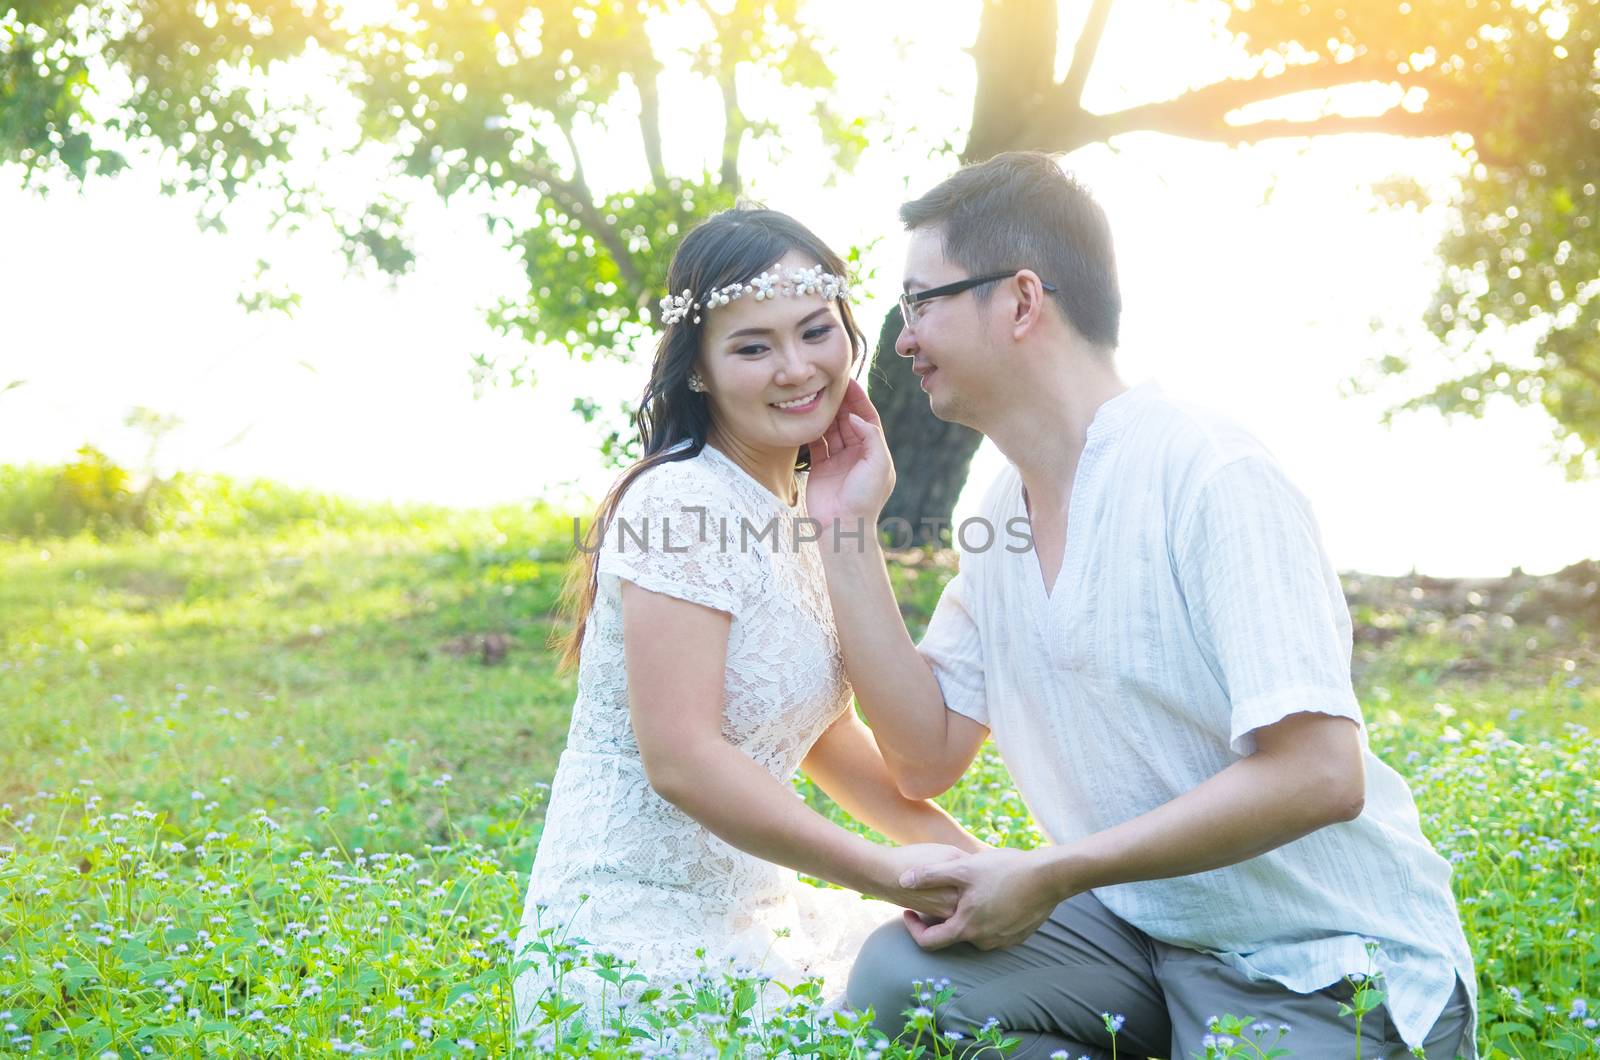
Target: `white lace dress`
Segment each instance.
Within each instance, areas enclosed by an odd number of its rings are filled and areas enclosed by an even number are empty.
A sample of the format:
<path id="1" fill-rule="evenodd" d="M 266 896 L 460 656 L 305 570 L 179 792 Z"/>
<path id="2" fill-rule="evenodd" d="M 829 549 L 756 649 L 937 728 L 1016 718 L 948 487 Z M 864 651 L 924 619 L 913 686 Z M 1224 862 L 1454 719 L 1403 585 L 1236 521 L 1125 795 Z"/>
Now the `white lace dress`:
<path id="1" fill-rule="evenodd" d="M 793 871 L 741 852 L 655 793 L 645 777 L 630 720 L 620 605 L 620 581 L 731 613 L 724 700 L 723 736 L 786 785 L 818 736 L 849 707 L 850 698 L 817 546 L 795 542 L 797 520 L 805 518 L 803 480 L 799 505 L 788 506 L 719 451 L 708 445 L 697 456 L 651 468 L 628 488 L 597 558 L 600 582 L 582 645 L 577 692 L 566 746 L 558 762 L 517 941 L 521 955 L 544 927 L 636 964 L 648 981 L 619 988 L 582 969 L 561 977 L 563 999 L 580 1001 L 591 1024 L 635 998 L 646 985 L 662 986 L 730 968 L 792 984 L 808 974 L 824 977 L 827 996 L 839 995 L 859 946 L 871 929 L 899 914 L 898 908 L 848 892 L 808 886 Z M 519 1020 L 525 1027 L 539 1021 L 538 1001 L 554 988 L 550 970 L 537 958 L 515 984 Z M 765 1002 L 771 1012 L 785 995 L 770 985 Z"/>

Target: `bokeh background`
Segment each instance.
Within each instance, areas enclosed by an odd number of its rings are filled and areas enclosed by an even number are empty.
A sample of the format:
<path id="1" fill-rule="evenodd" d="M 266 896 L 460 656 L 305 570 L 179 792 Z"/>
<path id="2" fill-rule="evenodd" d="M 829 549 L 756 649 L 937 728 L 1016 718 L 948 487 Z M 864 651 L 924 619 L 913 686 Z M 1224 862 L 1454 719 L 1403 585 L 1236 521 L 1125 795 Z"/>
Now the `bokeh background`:
<path id="1" fill-rule="evenodd" d="M 90 443 L 135 472 L 218 471 L 366 497 L 463 505 L 595 497 L 627 454 L 627 411 L 642 388 L 666 257 L 679 230 L 740 194 L 793 213 L 859 256 L 861 318 L 872 332 L 893 308 L 904 242 L 894 210 L 959 164 L 1012 146 L 1056 150 L 1102 200 L 1115 226 L 1126 304 L 1121 370 L 1232 413 L 1267 441 L 1312 498 L 1340 569 L 1464 576 L 1555 570 L 1593 554 L 1600 381 L 1592 4 L 1443 0 L 1349 5 L 1132 0 L 1109 3 L 813 3 L 108 5 L 127 21 L 72 16 L 73 5 L 25 5 L 0 19 L 8 72 L 3 138 L 0 387 L 0 461 L 59 463 Z M 902 502 L 920 514 L 948 514 L 965 481 L 969 504 L 999 459 L 986 448 L 966 475 L 970 438 L 940 438 L 948 482 Z M 127 426 L 135 406 L 167 419 L 152 459 L 149 429 Z M 879 393 L 909 373 L 889 355 L 868 376 Z"/>

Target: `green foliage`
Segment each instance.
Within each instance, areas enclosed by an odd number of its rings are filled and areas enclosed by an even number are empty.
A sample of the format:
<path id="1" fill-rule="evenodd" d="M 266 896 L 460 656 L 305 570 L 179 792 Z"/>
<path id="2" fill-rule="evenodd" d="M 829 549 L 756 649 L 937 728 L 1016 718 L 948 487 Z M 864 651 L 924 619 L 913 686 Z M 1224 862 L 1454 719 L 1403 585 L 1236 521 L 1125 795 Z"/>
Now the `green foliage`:
<path id="1" fill-rule="evenodd" d="M 62 35 L 50 32 L 38 23 L 47 20 L 63 24 L 73 9 L 73 4 L 40 2 L 0 12 L 0 160 L 19 160 L 30 172 L 42 163 L 59 164 L 80 180 L 92 171 L 112 175 L 127 164 L 120 152 L 95 145 L 84 106 L 91 91 L 88 54 L 72 48 Z"/>
<path id="2" fill-rule="evenodd" d="M 0 9 L 0 162 L 20 162 L 24 183 L 44 189 L 53 173 L 77 180 L 121 170 L 135 149 L 157 148 L 165 191 L 198 195 L 201 225 L 222 230 L 230 203 L 248 194 L 290 232 L 311 221 L 334 233 L 351 264 L 395 276 L 414 266 L 406 205 L 418 195 L 466 196 L 522 267 L 522 284 L 488 311 L 490 325 L 529 344 L 510 358 L 474 354 L 476 378 L 532 382 L 534 356 L 556 345 L 581 358 L 633 358 L 649 346 L 669 253 L 682 231 L 734 202 L 741 188 L 739 154 L 748 137 L 776 130 L 760 108 L 794 97 L 809 103 L 836 164 L 851 164 L 866 142 L 861 120 L 838 109 L 829 63 L 793 0 L 738 0 L 712 8 L 687 0 L 499 0 L 351 8 L 334 2 L 248 4 L 149 0 L 53 0 Z M 663 151 L 662 109 L 689 105 L 661 88 L 686 74 L 719 97 L 723 140 L 719 166 L 671 171 Z M 262 261 L 236 298 L 245 309 L 293 313 L 301 298 Z M 353 158 L 378 169 L 378 190 L 355 202 L 338 199 L 324 175 Z M 605 454 L 619 464 L 634 455 L 625 405 L 604 410 Z M 644 172 L 622 176 L 615 149 L 630 138 L 646 160 Z M 674 33 L 671 47 L 656 43 L 650 28 L 665 19 L 702 28 L 698 36 Z M 764 90 L 742 101 L 738 86 L 754 77 Z M 590 420 L 603 410 L 579 399 Z"/>
<path id="3" fill-rule="evenodd" d="M 153 508 L 161 500 L 159 489 L 131 490 L 129 473 L 93 446 L 85 445 L 76 452 L 77 460 L 55 468 L 0 466 L 0 537 L 34 537 L 71 535 L 83 532 L 104 535 L 128 529 L 145 530 L 151 525 Z"/>
<path id="4" fill-rule="evenodd" d="M 418 772 L 401 745 L 338 776 L 332 805 L 314 809 L 252 807 L 230 787 L 199 791 L 167 810 L 109 801 L 86 779 L 59 793 L 38 793 L 0 810 L 4 877 L 12 891 L 0 914 L 7 959 L 0 967 L 10 1054 L 70 1056 L 173 1055 L 235 1057 L 334 1052 L 363 1054 L 626 1056 L 638 1042 L 709 1041 L 720 1055 L 741 1055 L 744 1044 L 829 1057 L 859 1057 L 876 1038 L 865 1016 L 823 1016 L 817 983 L 801 984 L 783 1013 L 754 1010 L 752 983 L 708 977 L 665 995 L 643 1014 L 598 1034 L 571 1020 L 517 1033 L 511 991 L 523 875 L 509 862 L 531 857 L 530 813 L 543 799 L 528 789 L 500 797 L 492 808 L 506 822 L 492 846 L 470 841 L 457 830 L 413 853 L 389 851 L 390 821 L 424 808 L 450 818 L 450 777 Z M 550 929 L 526 958 L 559 966 L 597 966 L 621 981 L 627 969 Z M 923 1015 L 885 1057 L 952 1055 Z"/>
<path id="5" fill-rule="evenodd" d="M 268 481 L 240 482 L 222 475 L 179 474 L 167 479 L 146 478 L 144 485 L 133 489 L 134 476 L 99 450 L 86 444 L 72 463 L 55 467 L 0 465 L 0 539 L 68 537 L 82 533 L 106 539 L 127 532 L 159 534 L 183 531 L 215 536 L 280 531 L 304 524 L 343 528 L 404 524 L 408 519 L 442 514 L 435 508 L 357 502 L 315 491 L 290 488 Z"/>
<path id="6" fill-rule="evenodd" d="M 583 223 L 551 206 L 514 236 L 514 249 L 523 260 L 528 276 L 540 278 L 531 298 L 503 299 L 490 315 L 492 325 L 516 333 L 537 347 L 558 344 L 588 360 L 598 354 L 625 357 L 650 335 L 650 319 L 641 312 L 640 296 L 647 291 L 638 278 L 649 277 L 660 286 L 678 237 L 704 217 L 733 205 L 734 195 L 709 176 L 696 182 L 669 178 L 664 186 L 613 195 L 599 205 L 604 217 L 628 243 L 633 275 L 625 274 L 605 245 L 584 230 Z M 585 274 L 589 281 L 575 285 L 561 279 Z"/>
<path id="7" fill-rule="evenodd" d="M 1480 1026 L 1486 1037 L 1512 1056 L 1595 1048 L 1594 1025 L 1584 1026 L 1587 1005 L 1600 981 L 1600 939 L 1594 890 L 1587 883 L 1600 869 L 1600 827 L 1591 798 L 1594 770 L 1600 763 L 1600 744 L 1585 725 L 1569 722 L 1548 736 L 1536 726 L 1514 723 L 1502 727 L 1468 722 L 1459 726 L 1385 727 L 1374 745 L 1388 762 L 1404 764 L 1423 814 L 1424 826 L 1440 853 L 1455 865 L 1457 896 L 1480 976 Z"/>
<path id="8" fill-rule="evenodd" d="M 0 812 L 0 827 L 18 841 L 3 860 L 9 894 L 0 923 L 8 957 L 0 974 L 9 1003 L 7 1043 L 12 1054 L 57 1055 L 271 1055 L 360 1041 L 372 1030 L 397 1045 L 408 1036 L 425 1048 L 475 1037 L 488 1046 L 510 1040 L 502 1013 L 506 995 L 505 928 L 516 876 L 502 860 L 532 842 L 527 817 L 536 800 L 528 790 L 501 798 L 506 827 L 495 850 L 453 833 L 451 842 L 399 854 L 385 849 L 389 820 L 429 806 L 448 816 L 448 793 L 441 787 L 393 814 L 393 793 L 413 779 L 402 747 L 346 771 L 332 809 L 251 807 L 226 784 L 154 811 L 138 801 L 108 803 L 86 779 L 59 793 L 30 795 Z"/>
<path id="9" fill-rule="evenodd" d="M 382 502 L 362 502 L 314 490 L 289 487 L 266 480 L 239 481 L 224 475 L 180 474 L 167 481 L 150 520 L 150 529 L 165 533 L 182 532 L 216 536 L 282 533 L 302 526 L 347 530 L 388 527 L 443 514 L 439 509 L 424 505 L 398 505 Z"/>
<path id="10" fill-rule="evenodd" d="M 392 275 L 412 267 L 405 206 L 414 194 L 470 195 L 523 269 L 524 285 L 491 309 L 490 322 L 536 347 L 559 344 L 580 357 L 637 357 L 648 345 L 667 252 L 678 234 L 740 193 L 740 149 L 751 138 L 780 132 L 750 101 L 799 94 L 842 173 L 868 142 L 863 118 L 840 108 L 827 55 L 792 0 L 738 0 L 714 7 L 685 0 L 486 0 L 351 11 L 338 4 L 179 3 L 175 0 L 29 0 L 0 13 L 0 162 L 19 162 L 26 183 L 118 171 L 135 147 L 158 147 L 166 187 L 202 196 L 202 224 L 221 228 L 227 203 L 251 190 L 270 202 L 276 226 L 316 219 L 332 227 L 349 258 Z M 1440 248 L 1445 273 L 1428 322 L 1444 347 L 1415 355 L 1392 350 L 1373 364 L 1377 376 L 1432 377 L 1441 357 L 1451 376 L 1400 406 L 1476 415 L 1495 394 L 1549 413 L 1558 454 L 1574 476 L 1600 469 L 1600 195 L 1600 111 L 1595 60 L 1600 0 L 1394 0 L 1365 4 L 1229 0 L 1224 23 L 1255 62 L 1255 74 L 1202 86 L 1174 100 L 1091 116 L 1078 103 L 1104 20 L 1092 16 L 1066 85 L 1053 83 L 1053 47 L 1041 46 L 1037 25 L 1055 25 L 1053 7 L 1035 2 L 984 6 L 983 25 L 1012 27 L 1005 48 L 977 48 L 979 115 L 970 145 L 1068 150 L 1139 128 L 1229 142 L 1353 131 L 1455 137 L 1472 167 L 1452 200 L 1454 221 Z M 708 116 L 723 126 L 721 159 L 710 171 L 668 169 L 660 117 L 684 101 L 663 95 L 664 73 L 689 73 L 721 103 Z M 1229 123 L 1228 115 L 1283 97 L 1362 83 L 1405 89 L 1408 102 L 1382 115 Z M 378 161 L 390 178 L 362 202 L 335 202 L 320 180 L 326 165 L 351 157 Z M 605 135 L 609 150 L 631 138 L 646 165 L 620 182 L 609 158 L 604 183 L 590 180 L 602 163 L 584 150 Z M 293 312 L 299 296 L 258 276 L 239 301 L 251 308 Z M 532 379 L 529 357 L 477 357 L 479 378 Z M 269 74 L 289 66 L 325 79 L 309 93 L 267 88 Z M 678 29 L 669 48 L 654 30 L 670 18 Z M 619 461 L 631 453 L 619 434 L 605 448 Z M 345 96 L 359 107 L 349 120 L 338 111 Z M 1044 95 L 1027 94 L 1038 75 Z"/>
<path id="11" fill-rule="evenodd" d="M 22 539 L 41 541 L 81 534 L 107 539 L 131 532 L 161 538 L 179 535 L 190 541 L 251 536 L 291 537 L 332 531 L 415 532 L 472 524 L 480 518 L 523 527 L 547 549 L 559 549 L 571 534 L 568 517 L 539 502 L 528 506 L 504 505 L 489 511 L 459 514 L 432 504 L 365 501 L 266 480 L 239 480 L 226 475 L 181 472 L 164 479 L 149 479 L 138 489 L 131 488 L 134 476 L 95 448 L 84 446 L 77 461 L 62 466 L 0 465 L 0 541 Z"/>
<path id="12" fill-rule="evenodd" d="M 57 481 L 58 510 L 68 517 L 76 516 L 88 524 L 140 524 L 144 511 L 134 500 L 128 485 L 129 474 L 98 449 L 85 445 L 78 450 L 78 459 L 62 468 Z"/>
<path id="13" fill-rule="evenodd" d="M 1541 408 L 1551 417 L 1556 453 L 1573 477 L 1600 472 L 1600 106 L 1600 1 L 1426 0 L 1368 4 L 1305 4 L 1283 0 L 1239 2 L 1228 23 L 1264 53 L 1289 62 L 1312 58 L 1349 63 L 1351 70 L 1427 94 L 1426 112 L 1407 119 L 1422 131 L 1467 133 L 1458 142 L 1470 167 L 1451 203 L 1452 222 L 1439 247 L 1444 274 L 1427 322 L 1443 347 L 1413 354 L 1391 351 L 1373 363 L 1379 377 L 1436 378 L 1442 357 L 1450 377 L 1405 402 L 1399 409 L 1435 408 L 1448 414 L 1481 415 L 1493 396 Z M 1419 188 L 1388 188 L 1395 202 L 1417 202 Z"/>
<path id="14" fill-rule="evenodd" d="M 741 186 L 737 157 L 748 134 L 767 125 L 738 98 L 738 79 L 753 76 L 812 102 L 841 164 L 854 158 L 864 141 L 859 122 L 829 106 L 833 74 L 793 0 L 740 0 L 715 10 L 679 0 L 475 1 L 352 11 L 340 4 L 187 4 L 169 0 L 86 0 L 76 3 L 23 3 L 0 19 L 0 162 L 18 161 L 29 184 L 61 171 L 77 179 L 122 168 L 132 144 L 159 146 L 168 189 L 195 192 L 204 198 L 203 223 L 221 228 L 226 205 L 248 190 L 273 204 L 275 226 L 319 218 L 337 233 L 349 258 L 394 275 L 413 265 L 405 214 L 406 197 L 418 191 L 448 198 L 471 192 L 490 226 L 523 262 L 526 288 L 494 309 L 491 322 L 540 346 L 558 344 L 581 356 L 630 356 L 650 331 L 667 253 L 680 232 L 733 201 Z M 691 72 L 720 96 L 725 143 L 718 172 L 669 172 L 662 151 L 661 109 L 682 104 L 660 94 L 663 72 Z M 591 185 L 581 144 L 591 132 L 625 135 L 631 132 L 647 163 L 643 179 L 610 192 Z M 355 152 L 383 161 L 391 178 L 367 203 L 333 202 L 310 161 Z M 309 95 L 269 88 L 268 76 L 288 65 L 325 79 Z M 667 18 L 704 25 L 704 32 L 667 50 L 646 31 Z M 258 289 L 240 294 L 246 307 L 291 311 L 296 294 L 259 283 Z M 360 107 L 353 125 L 337 118 L 337 94 L 346 94 Z M 526 363 L 481 365 L 516 379 Z M 618 174 L 608 169 L 605 188 L 616 188 Z M 317 145 L 300 134 L 320 126 Z"/>
<path id="15" fill-rule="evenodd" d="M 1252 1016 L 1225 1015 L 1212 1018 L 1208 1027 L 1209 1033 L 1203 1040 L 1205 1048 L 1202 1060 L 1276 1060 L 1290 1055 L 1290 1051 L 1279 1044 L 1291 1029 L 1288 1024 L 1259 1022 Z"/>

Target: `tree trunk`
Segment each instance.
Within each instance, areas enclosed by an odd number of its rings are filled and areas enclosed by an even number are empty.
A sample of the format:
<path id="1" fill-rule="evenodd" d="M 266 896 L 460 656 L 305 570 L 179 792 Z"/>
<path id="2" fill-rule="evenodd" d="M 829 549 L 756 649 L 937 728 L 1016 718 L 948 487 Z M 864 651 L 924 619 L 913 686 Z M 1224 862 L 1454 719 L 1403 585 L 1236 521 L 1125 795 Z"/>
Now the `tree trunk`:
<path id="1" fill-rule="evenodd" d="M 970 462 L 983 436 L 962 425 L 939 420 L 930 413 L 927 398 L 908 360 L 897 355 L 893 348 L 902 326 L 898 306 L 885 319 L 871 368 L 869 392 L 880 414 L 896 472 L 896 486 L 882 513 L 880 525 L 895 548 L 913 544 L 948 545 L 949 531 L 940 538 L 938 527 L 923 520 L 938 520 L 947 525 L 968 473 Z"/>
<path id="2" fill-rule="evenodd" d="M 921 520 L 949 521 L 982 436 L 971 429 L 935 419 L 908 361 L 893 352 L 902 325 L 897 306 L 883 322 L 868 391 L 880 414 L 897 475 L 896 489 L 885 506 L 883 520 L 904 519 L 914 529 L 917 543 L 932 541 L 934 530 Z M 1027 121 L 1053 87 L 1057 21 L 1056 0 L 991 0 L 986 4 L 972 53 L 978 70 L 972 124 L 962 159 L 969 164 L 1006 150 L 1026 148 Z M 893 523 L 884 527 L 896 545 L 905 542 L 905 531 Z"/>

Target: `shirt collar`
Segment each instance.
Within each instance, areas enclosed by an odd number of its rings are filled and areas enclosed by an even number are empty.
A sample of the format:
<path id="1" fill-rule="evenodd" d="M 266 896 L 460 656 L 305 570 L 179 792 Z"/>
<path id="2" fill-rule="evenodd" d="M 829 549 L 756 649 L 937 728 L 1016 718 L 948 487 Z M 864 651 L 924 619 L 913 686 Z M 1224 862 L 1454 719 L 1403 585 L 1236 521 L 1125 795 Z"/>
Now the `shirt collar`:
<path id="1" fill-rule="evenodd" d="M 1110 398 L 1099 406 L 1087 430 L 1086 441 L 1091 443 L 1112 438 L 1135 418 L 1147 400 L 1161 392 L 1157 382 L 1148 381 Z"/>

